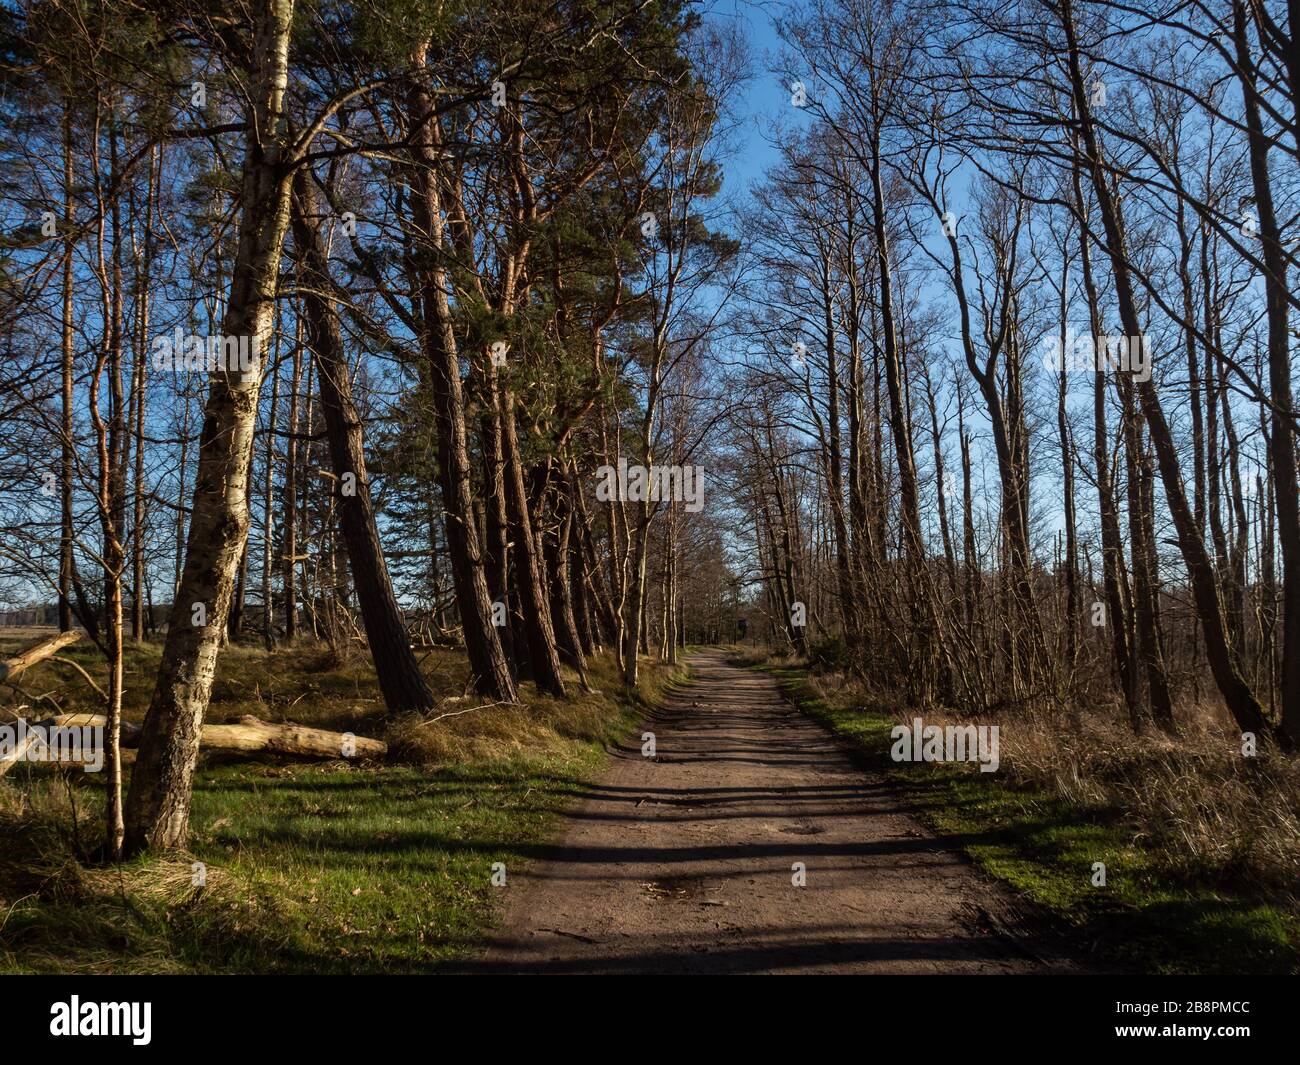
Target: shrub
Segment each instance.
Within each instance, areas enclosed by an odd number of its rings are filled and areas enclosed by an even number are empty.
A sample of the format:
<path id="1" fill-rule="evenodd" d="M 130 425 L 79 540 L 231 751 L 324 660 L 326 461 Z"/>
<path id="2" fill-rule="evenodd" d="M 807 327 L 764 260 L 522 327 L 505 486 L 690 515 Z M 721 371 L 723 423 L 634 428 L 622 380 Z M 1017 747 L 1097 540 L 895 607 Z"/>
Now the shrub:
<path id="1" fill-rule="evenodd" d="M 809 663 L 815 670 L 831 672 L 843 670 L 847 664 L 847 646 L 842 636 L 838 634 L 831 634 L 811 644 L 809 652 Z"/>

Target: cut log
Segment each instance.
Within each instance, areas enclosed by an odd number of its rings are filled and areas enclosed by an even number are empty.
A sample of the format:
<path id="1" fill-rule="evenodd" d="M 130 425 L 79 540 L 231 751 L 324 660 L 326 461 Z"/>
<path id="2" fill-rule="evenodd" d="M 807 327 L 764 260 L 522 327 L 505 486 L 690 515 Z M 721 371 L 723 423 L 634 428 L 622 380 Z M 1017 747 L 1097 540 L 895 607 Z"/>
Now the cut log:
<path id="1" fill-rule="evenodd" d="M 267 723 L 249 714 L 235 724 L 206 724 L 202 726 L 200 749 L 245 752 L 270 751 L 290 756 L 338 759 L 381 759 L 387 754 L 387 744 L 380 740 L 297 725 Z M 32 726 L 22 742 L 0 755 L 0 777 L 21 760 L 37 739 L 31 728 L 105 726 L 106 720 L 103 715 L 84 713 L 58 714 Z M 123 721 L 121 735 L 122 748 L 134 748 L 139 744 L 141 730 L 139 725 Z"/>
<path id="2" fill-rule="evenodd" d="M 34 665 L 56 654 L 62 649 L 81 638 L 81 633 L 75 630 L 69 630 L 40 641 L 11 658 L 0 660 L 0 682 L 13 677 Z"/>
<path id="3" fill-rule="evenodd" d="M 387 744 L 379 740 L 291 724 L 275 724 L 264 722 L 254 716 L 248 715 L 241 718 L 238 724 L 205 724 L 202 729 L 200 748 L 245 751 L 268 750 L 283 754 L 329 758 L 381 758 L 388 752 Z M 348 751 L 344 750 L 345 736 L 349 742 Z"/>

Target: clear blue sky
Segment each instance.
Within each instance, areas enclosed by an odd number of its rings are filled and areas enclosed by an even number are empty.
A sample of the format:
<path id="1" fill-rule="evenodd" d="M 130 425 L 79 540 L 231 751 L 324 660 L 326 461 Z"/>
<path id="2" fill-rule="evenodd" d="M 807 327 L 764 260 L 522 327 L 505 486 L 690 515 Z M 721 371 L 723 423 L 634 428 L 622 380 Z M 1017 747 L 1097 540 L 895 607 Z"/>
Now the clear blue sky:
<path id="1" fill-rule="evenodd" d="M 737 195 L 763 176 L 765 170 L 776 163 L 776 154 L 765 135 L 773 118 L 789 107 L 789 92 L 772 71 L 772 54 L 780 48 L 771 17 L 784 6 L 776 0 L 714 0 L 705 5 L 705 19 L 723 24 L 732 24 L 738 28 L 749 43 L 752 79 L 741 94 L 742 99 L 729 102 L 742 123 L 735 133 L 738 150 L 725 164 L 725 188 L 730 195 Z"/>

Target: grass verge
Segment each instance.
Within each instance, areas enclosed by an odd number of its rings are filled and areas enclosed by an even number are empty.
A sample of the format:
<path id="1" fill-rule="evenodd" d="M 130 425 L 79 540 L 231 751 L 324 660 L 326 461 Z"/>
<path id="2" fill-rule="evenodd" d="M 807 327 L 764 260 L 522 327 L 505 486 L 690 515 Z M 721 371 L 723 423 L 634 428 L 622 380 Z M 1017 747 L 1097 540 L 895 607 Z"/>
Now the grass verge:
<path id="1" fill-rule="evenodd" d="M 851 690 L 830 691 L 805 669 L 750 663 L 775 675 L 786 695 L 844 740 L 863 766 L 885 777 L 905 803 L 937 836 L 1058 919 L 1084 951 L 1103 962 L 1152 973 L 1300 973 L 1300 913 L 1294 895 L 1188 862 L 1171 837 L 1152 838 L 1122 804 L 1078 800 L 1003 772 L 982 775 L 975 766 L 944 763 L 895 763 L 890 759 L 891 729 L 902 719 L 882 707 L 864 706 Z M 1092 886 L 1095 862 L 1105 863 L 1106 887 Z"/>
<path id="2" fill-rule="evenodd" d="M 355 662 L 326 669 L 314 651 L 267 652 L 233 647 L 208 720 L 231 719 L 244 712 L 388 737 L 399 763 L 376 766 L 204 760 L 195 780 L 190 854 L 103 867 L 83 860 L 101 836 L 102 786 L 97 776 L 23 764 L 0 784 L 0 973 L 403 973 L 432 971 L 476 948 L 495 921 L 500 890 L 491 885 L 492 863 L 503 862 L 508 875 L 545 851 L 555 816 L 602 771 L 606 746 L 624 736 L 674 676 L 667 667 L 647 662 L 642 693 L 633 700 L 624 694 L 609 660 L 591 662 L 594 693 L 577 692 L 566 702 L 541 697 L 525 684 L 521 707 L 484 707 L 435 722 L 411 719 L 385 724 L 369 665 Z M 457 656 L 447 653 L 424 664 L 448 707 L 467 710 Z M 144 675 L 157 650 L 144 646 L 133 665 Z M 129 704 L 128 717 L 144 708 L 140 697 Z"/>

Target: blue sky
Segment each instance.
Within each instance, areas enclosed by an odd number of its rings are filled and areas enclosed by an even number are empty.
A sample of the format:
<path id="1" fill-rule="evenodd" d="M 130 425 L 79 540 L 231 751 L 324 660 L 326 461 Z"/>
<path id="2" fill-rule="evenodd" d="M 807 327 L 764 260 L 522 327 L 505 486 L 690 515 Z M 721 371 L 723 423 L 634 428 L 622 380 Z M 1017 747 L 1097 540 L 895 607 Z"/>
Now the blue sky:
<path id="1" fill-rule="evenodd" d="M 742 122 L 736 133 L 738 151 L 725 162 L 725 188 L 729 194 L 738 195 L 763 176 L 764 171 L 775 164 L 777 156 L 766 135 L 774 117 L 789 107 L 789 92 L 772 71 L 771 56 L 780 46 L 771 18 L 783 6 L 773 0 L 717 0 L 708 6 L 705 17 L 713 21 L 738 25 L 749 43 L 752 79 L 741 96 L 732 106 Z"/>

